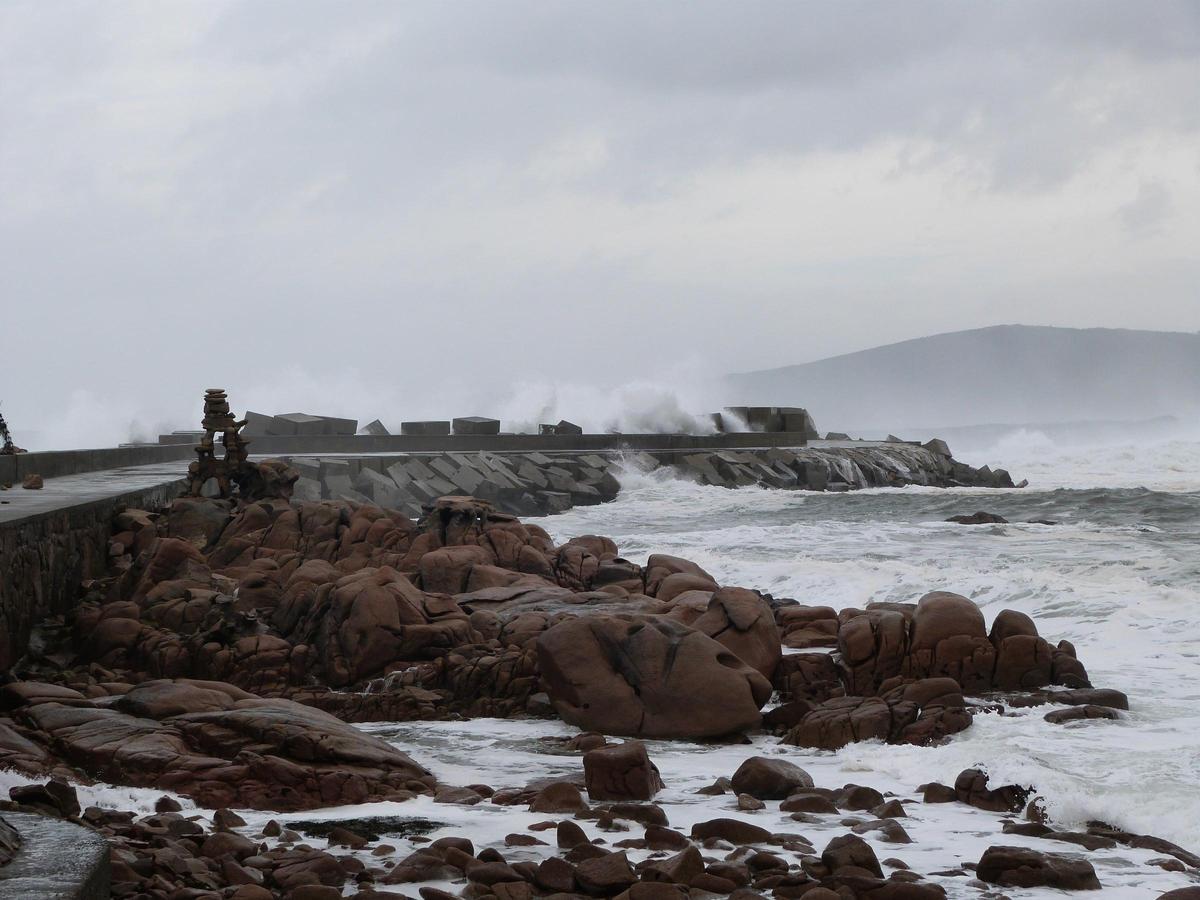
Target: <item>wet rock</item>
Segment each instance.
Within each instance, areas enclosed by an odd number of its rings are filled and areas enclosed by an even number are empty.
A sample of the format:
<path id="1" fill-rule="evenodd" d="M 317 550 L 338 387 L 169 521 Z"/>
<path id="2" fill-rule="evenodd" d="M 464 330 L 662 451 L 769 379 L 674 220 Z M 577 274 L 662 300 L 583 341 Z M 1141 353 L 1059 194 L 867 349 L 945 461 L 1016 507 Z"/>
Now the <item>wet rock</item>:
<path id="1" fill-rule="evenodd" d="M 833 657 L 827 653 L 797 653 L 784 655 L 776 669 L 774 683 L 786 700 L 803 700 L 816 705 L 833 697 L 845 695 L 845 690 L 842 683 L 842 673 Z"/>
<path id="2" fill-rule="evenodd" d="M 570 849 L 579 845 L 589 843 L 586 833 L 578 824 L 569 820 L 565 820 L 558 823 L 556 831 L 557 846 L 563 849 Z"/>
<path id="3" fill-rule="evenodd" d="M 1100 889 L 1101 885 L 1091 864 L 1086 861 L 1053 854 L 1046 854 L 1026 848 L 999 846 L 992 846 L 985 851 L 976 868 L 976 875 L 985 882 L 1011 887 L 1049 887 L 1067 890 L 1087 890 Z"/>
<path id="4" fill-rule="evenodd" d="M 586 788 L 590 798 L 594 800 L 650 800 L 663 786 L 659 771 L 650 759 L 643 743 L 639 741 L 627 741 L 621 744 L 608 745 L 586 752 L 583 758 Z"/>
<path id="5" fill-rule="evenodd" d="M 555 782 L 538 791 L 531 801 L 529 807 L 530 811 L 545 813 L 579 812 L 588 808 L 578 787 L 567 782 Z"/>
<path id="6" fill-rule="evenodd" d="M 838 814 L 838 808 L 828 796 L 806 792 L 801 792 L 789 796 L 780 805 L 781 812 L 796 812 L 826 814 Z"/>
<path id="7" fill-rule="evenodd" d="M 690 842 L 686 836 L 675 830 L 659 825 L 646 825 L 644 839 L 648 850 L 678 850 L 689 846 Z"/>
<path id="8" fill-rule="evenodd" d="M 997 514 L 984 511 L 978 511 L 972 514 L 962 514 L 949 517 L 944 521 L 948 522 L 966 525 L 999 524 L 1007 524 L 1008 520 Z"/>
<path id="9" fill-rule="evenodd" d="M 764 713 L 762 727 L 766 730 L 776 734 L 782 734 L 799 724 L 808 713 L 814 708 L 814 704 L 806 700 L 801 699 L 782 704 Z"/>
<path id="10" fill-rule="evenodd" d="M 1107 707 L 1092 705 L 1082 705 L 1052 711 L 1043 716 L 1044 720 L 1052 724 L 1063 724 L 1074 721 L 1103 719 L 1108 720 L 1115 720 L 1119 718 L 1115 710 Z"/>
<path id="11" fill-rule="evenodd" d="M 428 790 L 434 778 L 413 760 L 390 745 L 318 710 L 287 700 L 259 698 L 222 683 L 182 681 L 150 681 L 135 687 L 111 705 L 47 702 L 28 704 L 15 713 L 69 761 L 91 775 L 121 784 L 166 789 L 190 796 L 203 806 L 220 807 L 232 804 L 262 809 L 296 810 L 335 803 L 359 803 L 371 798 L 412 796 L 413 790 Z"/>
<path id="12" fill-rule="evenodd" d="M 959 799 L 955 788 L 936 782 L 921 785 L 918 790 L 922 791 L 924 803 L 940 803 L 955 802 Z"/>
<path id="13" fill-rule="evenodd" d="M 43 784 L 18 785 L 9 789 L 9 796 L 12 801 L 20 806 L 58 818 L 74 818 L 80 815 L 81 809 L 75 787 L 61 780 L 53 779 Z"/>
<path id="14" fill-rule="evenodd" d="M 575 874 L 576 882 L 583 891 L 591 896 L 600 897 L 614 896 L 627 888 L 638 880 L 624 852 L 606 854 L 601 857 L 583 861 L 576 867 Z"/>
<path id="15" fill-rule="evenodd" d="M 568 893 L 575 890 L 575 867 L 565 860 L 557 857 L 550 857 L 539 864 L 534 877 L 534 883 L 540 888 L 547 892 Z"/>
<path id="16" fill-rule="evenodd" d="M 742 793 L 737 796 L 737 806 L 739 810 L 754 812 L 765 808 L 764 802 L 748 794 Z"/>
<path id="17" fill-rule="evenodd" d="M 1022 809 L 1031 792 L 1029 789 L 1016 785 L 1005 785 L 992 789 L 987 788 L 988 778 L 986 773 L 977 769 L 967 769 L 960 773 L 956 779 L 954 789 L 957 800 L 983 810 L 998 812 L 1015 812 Z"/>
<path id="18" fill-rule="evenodd" d="M 522 846 L 545 846 L 546 842 L 539 839 L 531 835 L 516 833 L 511 833 L 505 836 L 505 846 L 519 847 Z"/>
<path id="19" fill-rule="evenodd" d="M 772 693 L 769 681 L 708 636 L 670 620 L 643 618 L 623 619 L 599 615 L 564 621 L 540 635 L 536 645 L 541 676 L 562 719 L 579 727 L 608 734 L 675 739 L 721 736 L 757 726 L 761 719 L 759 710 Z"/>
<path id="20" fill-rule="evenodd" d="M 821 862 L 832 872 L 836 873 L 844 868 L 851 867 L 864 870 L 882 879 L 882 870 L 874 852 L 864 840 L 856 835 L 848 834 L 833 838 L 821 853 Z"/>
<path id="21" fill-rule="evenodd" d="M 870 787 L 850 784 L 844 787 L 837 798 L 837 805 L 843 809 L 856 810 L 867 810 L 882 804 L 884 798 L 880 792 Z"/>
<path id="22" fill-rule="evenodd" d="M 640 878 L 644 881 L 654 881 L 685 885 L 691 884 L 692 880 L 705 871 L 705 863 L 699 851 L 694 847 L 689 847 L 666 859 L 648 861 L 639 867 Z"/>
<path id="23" fill-rule="evenodd" d="M 245 826 L 246 822 L 241 816 L 226 808 L 221 808 L 214 811 L 212 819 L 214 829 L 221 830 L 230 830 Z"/>
<path id="24" fill-rule="evenodd" d="M 836 611 L 827 606 L 807 606 L 798 604 L 776 608 L 775 615 L 783 645 L 795 649 L 804 649 L 812 647 L 836 647 L 839 624 Z"/>
<path id="25" fill-rule="evenodd" d="M 731 778 L 732 789 L 739 794 L 744 793 L 761 800 L 783 800 L 800 789 L 813 787 L 813 781 L 810 775 L 798 766 L 786 760 L 775 757 L 754 756 L 745 760 Z"/>
<path id="26" fill-rule="evenodd" d="M 690 833 L 693 839 L 702 841 L 712 838 L 729 841 L 734 844 L 751 844 L 768 842 L 771 838 L 771 832 L 764 828 L 739 820 L 727 818 L 719 818 L 694 824 Z"/>

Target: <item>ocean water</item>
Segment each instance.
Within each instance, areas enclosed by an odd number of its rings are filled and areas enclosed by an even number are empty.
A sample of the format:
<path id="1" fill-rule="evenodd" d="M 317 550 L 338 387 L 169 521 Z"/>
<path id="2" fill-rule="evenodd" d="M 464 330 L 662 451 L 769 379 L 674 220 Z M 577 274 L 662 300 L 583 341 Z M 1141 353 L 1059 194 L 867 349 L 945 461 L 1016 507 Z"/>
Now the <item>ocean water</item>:
<path id="1" fill-rule="evenodd" d="M 1063 449 L 1027 434 L 962 457 L 975 464 L 1004 465 L 1029 488 L 1003 491 L 906 488 L 834 494 L 703 487 L 659 473 L 625 472 L 617 501 L 539 520 L 558 540 L 589 533 L 614 537 L 624 556 L 640 563 L 653 551 L 695 559 L 723 582 L 837 608 L 883 600 L 913 602 L 928 590 L 954 590 L 977 601 L 989 622 L 1000 609 L 1015 608 L 1031 615 L 1045 638 L 1072 640 L 1095 685 L 1126 691 L 1132 708 L 1118 720 L 1051 725 L 1042 720 L 1047 707 L 976 716 L 973 726 L 938 748 L 895 747 L 867 741 L 832 753 L 785 746 L 767 735 L 746 746 L 651 741 L 648 747 L 667 785 L 658 798 L 674 827 L 686 832 L 694 822 L 724 815 L 807 836 L 819 852 L 830 839 L 849 830 L 841 815 L 796 823 L 771 802 L 763 812 L 737 812 L 733 796 L 703 797 L 694 790 L 733 772 L 748 755 L 779 755 L 807 769 L 821 788 L 863 783 L 903 799 L 909 815 L 900 821 L 914 842 L 894 845 L 865 833 L 880 859 L 897 857 L 959 898 L 979 897 L 982 886 L 967 875 L 936 874 L 976 861 L 990 844 L 1018 845 L 1083 857 L 1094 864 L 1108 898 L 1150 898 L 1194 881 L 1149 863 L 1163 854 L 1123 847 L 1089 852 L 1070 844 L 1002 834 L 1002 817 L 958 804 L 923 805 L 916 786 L 934 779 L 949 784 L 964 767 L 982 766 L 994 782 L 1034 786 L 1056 826 L 1066 830 L 1096 819 L 1200 850 L 1200 442 L 1175 441 L 1147 446 Z M 382 723 L 360 726 L 399 745 L 448 783 L 519 786 L 534 778 L 581 774 L 580 759 L 558 751 L 551 739 L 576 731 L 556 721 L 478 719 L 464 722 Z M 270 818 L 288 821 L 386 816 L 434 822 L 428 837 L 466 835 L 479 847 L 495 846 L 511 860 L 539 860 L 557 852 L 553 847 L 505 847 L 504 836 L 557 817 L 488 804 L 461 808 L 422 798 L 404 804 L 384 803 L 284 815 L 243 812 L 252 835 Z M 101 785 L 80 789 L 85 801 L 148 811 L 159 793 Z M 945 523 L 945 517 L 981 509 L 1001 514 L 1014 524 L 970 527 Z M 635 824 L 627 834 L 603 832 L 584 820 L 588 836 L 612 842 L 642 834 Z M 1005 888 L 1009 898 L 1063 897 L 1063 891 Z M 389 837 L 401 856 L 420 845 L 398 834 Z M 417 884 L 382 888 L 414 897 Z M 24 779 L 0 772 L 0 788 Z M 554 844 L 553 830 L 538 836 Z"/>

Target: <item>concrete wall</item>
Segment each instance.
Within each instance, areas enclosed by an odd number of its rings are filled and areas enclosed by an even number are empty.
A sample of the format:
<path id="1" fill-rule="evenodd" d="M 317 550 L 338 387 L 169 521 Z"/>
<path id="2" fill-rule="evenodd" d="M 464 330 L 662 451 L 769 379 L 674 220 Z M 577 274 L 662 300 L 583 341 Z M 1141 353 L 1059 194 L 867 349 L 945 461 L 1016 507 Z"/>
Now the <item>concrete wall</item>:
<path id="1" fill-rule="evenodd" d="M 107 900 L 110 896 L 110 864 L 108 844 L 100 834 L 78 825 L 38 814 L 5 812 L 3 818 L 18 831 L 21 837 L 21 846 L 12 860 L 0 869 L 0 898 L 7 900 Z"/>
<path id="2" fill-rule="evenodd" d="M 756 447 L 801 447 L 806 443 L 803 433 L 741 433 L 710 435 L 661 434 L 507 435 L 360 435 L 260 436 L 250 441 L 250 453 L 258 455 L 316 455 L 372 453 L 461 452 L 499 452 L 604 451 L 635 450 L 738 449 Z"/>
<path id="3" fill-rule="evenodd" d="M 9 668 L 25 653 L 32 626 L 44 616 L 65 613 L 78 601 L 81 581 L 104 574 L 107 563 L 107 549 L 113 515 L 124 507 L 155 507 L 167 504 L 182 488 L 182 480 L 175 479 L 151 487 L 115 493 L 103 499 L 79 503 L 67 503 L 60 507 L 0 523 L 0 671 Z"/>

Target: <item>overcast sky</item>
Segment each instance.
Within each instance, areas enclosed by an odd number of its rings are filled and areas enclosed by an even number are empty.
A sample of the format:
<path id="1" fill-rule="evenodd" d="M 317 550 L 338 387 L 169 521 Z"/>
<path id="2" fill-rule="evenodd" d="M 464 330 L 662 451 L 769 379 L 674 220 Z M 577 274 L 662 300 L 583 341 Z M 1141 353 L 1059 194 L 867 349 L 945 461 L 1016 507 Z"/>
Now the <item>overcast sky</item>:
<path id="1" fill-rule="evenodd" d="M 1006 322 L 1200 330 L 1200 3 L 908 3 L 240 2 L 30 3 L 0 5 L 0 403 L 14 430 L 40 433 L 31 443 L 111 443 L 130 427 L 193 424 L 205 386 L 226 386 L 235 407 L 388 417 L 511 412 L 534 395 L 582 405 L 602 402 L 586 385 L 623 385 L 618 396 L 695 402 L 700 385 L 724 372 L 795 363 L 925 334 Z"/>

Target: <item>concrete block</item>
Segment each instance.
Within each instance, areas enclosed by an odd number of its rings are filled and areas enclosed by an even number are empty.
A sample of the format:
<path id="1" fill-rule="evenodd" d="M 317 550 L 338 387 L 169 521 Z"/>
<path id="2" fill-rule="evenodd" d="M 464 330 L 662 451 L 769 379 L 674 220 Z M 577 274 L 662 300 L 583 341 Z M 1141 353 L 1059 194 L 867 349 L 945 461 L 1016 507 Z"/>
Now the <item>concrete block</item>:
<path id="1" fill-rule="evenodd" d="M 396 491 L 396 486 L 390 477 L 370 469 L 363 469 L 351 480 L 355 489 L 368 496 L 377 499 L 376 490 L 380 488 L 389 491 Z"/>
<path id="2" fill-rule="evenodd" d="M 570 492 L 573 500 L 577 505 L 595 505 L 603 502 L 603 498 L 599 490 L 593 486 L 576 482 L 575 489 Z"/>
<path id="3" fill-rule="evenodd" d="M 469 467 L 461 467 L 454 472 L 450 479 L 462 493 L 473 495 L 479 485 L 483 480 L 483 476 L 475 470 Z"/>
<path id="4" fill-rule="evenodd" d="M 713 465 L 709 455 L 705 454 L 694 454 L 683 457 L 683 461 L 686 466 L 701 476 L 705 483 L 712 485 L 718 485 L 722 483 L 722 478 Z"/>
<path id="5" fill-rule="evenodd" d="M 554 464 L 554 460 L 539 452 L 531 452 L 523 455 L 524 459 L 538 466 L 549 466 Z"/>
<path id="6" fill-rule="evenodd" d="M 789 408 L 781 408 L 782 422 L 782 430 L 789 433 L 803 433 L 806 440 L 819 440 L 820 435 L 810 414 L 803 408 Z"/>
<path id="7" fill-rule="evenodd" d="M 330 476 L 343 476 L 351 479 L 354 473 L 349 460 L 340 458 L 322 458 L 320 462 L 321 481 L 327 481 Z"/>
<path id="8" fill-rule="evenodd" d="M 947 443 L 943 439 L 934 438 L 922 445 L 926 449 L 940 456 L 950 458 L 952 455 Z"/>
<path id="9" fill-rule="evenodd" d="M 420 459 L 413 458 L 403 464 L 403 467 L 411 479 L 427 481 L 432 478 L 436 477 L 436 473 Z"/>
<path id="10" fill-rule="evenodd" d="M 489 471 L 479 458 L 475 455 L 464 453 L 450 453 L 447 457 L 460 467 L 465 466 L 480 472 Z"/>
<path id="11" fill-rule="evenodd" d="M 451 482 L 445 479 L 438 477 L 428 479 L 426 483 L 437 492 L 437 496 L 442 496 L 455 495 L 461 493 L 457 487 Z"/>
<path id="12" fill-rule="evenodd" d="M 452 423 L 452 432 L 456 434 L 483 435 L 499 434 L 500 428 L 500 420 L 475 416 L 453 418 Z"/>
<path id="13" fill-rule="evenodd" d="M 386 467 L 386 472 L 391 478 L 398 488 L 405 488 L 415 480 L 406 469 L 404 461 L 397 461 Z"/>
<path id="14" fill-rule="evenodd" d="M 17 477 L 17 470 L 16 459 L 14 455 L 0 455 L 0 485 L 11 484 L 16 483 Z"/>
<path id="15" fill-rule="evenodd" d="M 365 505 L 375 505 L 373 499 L 351 488 L 343 491 L 338 491 L 331 494 L 331 499 L 342 500 Z"/>
<path id="16" fill-rule="evenodd" d="M 451 421 L 442 421 L 418 421 L 401 423 L 401 435 L 446 436 L 451 433 Z"/>
<path id="17" fill-rule="evenodd" d="M 440 456 L 430 460 L 429 467 L 446 479 L 452 480 L 453 476 L 458 470 L 459 466 L 455 465 L 451 460 L 444 456 Z"/>
<path id="18" fill-rule="evenodd" d="M 566 492 L 574 494 L 580 491 L 581 485 L 573 478 L 569 475 L 547 472 L 547 478 L 553 490 Z"/>
<path id="19" fill-rule="evenodd" d="M 846 441 L 851 440 L 850 436 L 845 433 L 831 431 L 826 433 L 825 440 L 830 441 Z"/>
<path id="20" fill-rule="evenodd" d="M 353 482 L 348 474 L 327 474 L 321 479 L 324 486 L 324 493 L 330 498 L 336 498 L 346 493 L 354 491 Z"/>
<path id="21" fill-rule="evenodd" d="M 385 474 L 385 470 L 387 463 L 383 457 L 373 456 L 363 456 L 356 459 L 360 471 L 373 471 L 380 474 Z"/>
<path id="22" fill-rule="evenodd" d="M 275 416 L 274 421 L 278 427 L 288 429 L 285 433 L 304 436 L 321 435 L 326 433 L 326 423 L 321 417 L 303 413 L 288 413 Z"/>
<path id="23" fill-rule="evenodd" d="M 555 433 L 561 435 L 582 435 L 583 431 L 582 427 L 566 420 L 560 420 L 555 426 Z"/>
<path id="24" fill-rule="evenodd" d="M 290 459 L 288 464 L 294 469 L 303 477 L 316 481 L 320 481 L 321 477 L 321 465 L 320 460 L 310 458 L 299 457 Z"/>
<path id="25" fill-rule="evenodd" d="M 272 430 L 275 423 L 274 416 L 248 411 L 245 416 L 246 424 L 241 433 L 244 437 L 265 436 L 277 433 Z"/>
<path id="26" fill-rule="evenodd" d="M 784 430 L 784 420 L 778 407 L 749 407 L 747 411 L 748 415 L 747 423 L 752 430 L 765 433 L 776 433 Z"/>
<path id="27" fill-rule="evenodd" d="M 407 490 L 418 502 L 423 504 L 431 502 L 438 497 L 444 495 L 439 492 L 425 480 L 414 480 L 407 486 Z"/>
<path id="28" fill-rule="evenodd" d="M 571 495 L 567 492 L 547 491 L 540 491 L 537 496 L 548 514 L 562 513 L 572 508 L 573 504 Z"/>
<path id="29" fill-rule="evenodd" d="M 388 430 L 378 418 L 364 426 L 359 433 L 374 436 L 386 436 L 390 434 Z"/>
<path id="30" fill-rule="evenodd" d="M 610 461 L 604 458 L 594 454 L 590 454 L 579 457 L 580 462 L 593 468 L 605 470 L 611 465 Z"/>
<path id="31" fill-rule="evenodd" d="M 358 424 L 357 420 L 347 418 L 324 416 L 316 416 L 323 422 L 323 429 L 322 434 L 331 435 L 347 435 L 352 436 L 357 433 Z"/>
<path id="32" fill-rule="evenodd" d="M 732 406 L 724 408 L 721 414 L 726 423 L 726 430 L 737 431 L 744 430 L 749 424 L 749 407 L 741 406 Z"/>
<path id="33" fill-rule="evenodd" d="M 785 466 L 789 466 L 795 463 L 797 459 L 795 452 L 785 448 L 777 448 L 769 448 L 764 455 L 765 460 L 769 462 L 782 462 Z"/>

